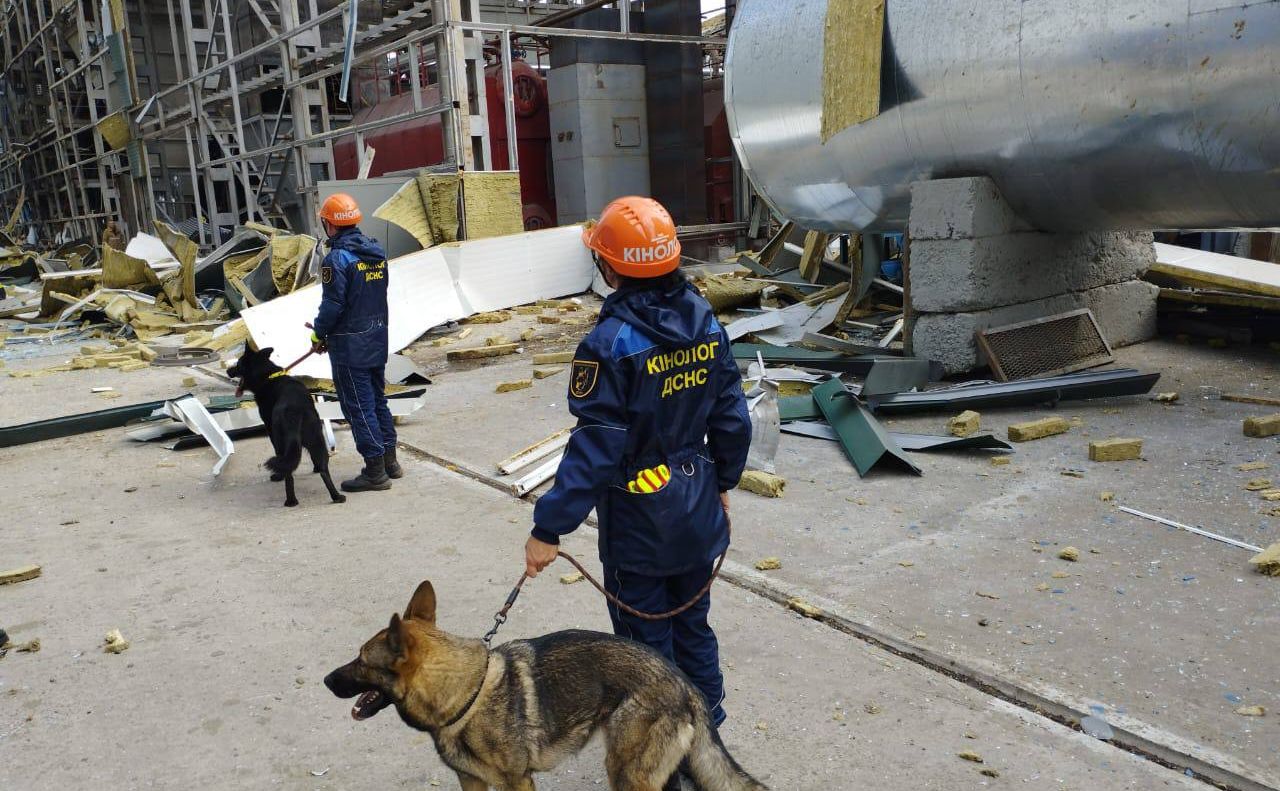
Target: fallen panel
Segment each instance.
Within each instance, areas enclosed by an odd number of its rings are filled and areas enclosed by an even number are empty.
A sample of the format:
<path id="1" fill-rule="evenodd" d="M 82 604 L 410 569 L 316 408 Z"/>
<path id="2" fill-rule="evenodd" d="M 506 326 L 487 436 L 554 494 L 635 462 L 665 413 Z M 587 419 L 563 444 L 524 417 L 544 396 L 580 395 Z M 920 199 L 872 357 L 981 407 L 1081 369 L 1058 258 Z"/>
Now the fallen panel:
<path id="1" fill-rule="evenodd" d="M 778 327 L 785 323 L 787 316 L 783 310 L 768 310 L 759 314 L 736 320 L 726 325 L 725 329 L 731 341 L 735 340 L 749 334 L 771 329 Z"/>
<path id="2" fill-rule="evenodd" d="M 756 361 L 759 354 L 768 363 L 846 373 L 864 377 L 874 363 L 875 357 L 851 357 L 838 353 L 764 344 L 734 343 L 732 347 L 735 358 L 739 360 Z"/>
<path id="3" fill-rule="evenodd" d="M 425 372 L 409 358 L 400 354 L 391 354 L 388 358 L 385 368 L 385 382 L 399 384 L 411 384 L 418 385 L 431 383 Z"/>
<path id="4" fill-rule="evenodd" d="M 821 420 L 823 416 L 811 395 L 782 397 L 778 399 L 778 404 L 780 421 L 785 424 L 794 421 Z"/>
<path id="5" fill-rule="evenodd" d="M 809 332 L 802 338 L 802 342 L 852 356 L 871 354 L 884 355 L 889 353 L 887 349 L 874 345 L 860 344 L 826 335 L 814 332 Z"/>
<path id="6" fill-rule="evenodd" d="M 187 396 L 180 399 L 168 402 L 164 406 L 166 412 L 172 417 L 183 422 L 194 432 L 204 437 L 219 457 L 212 470 L 214 477 L 219 474 L 234 453 L 234 443 L 214 418 L 194 396 Z"/>
<path id="7" fill-rule="evenodd" d="M 1225 289 L 1263 296 L 1280 297 L 1280 268 L 1271 263 L 1159 243 L 1155 243 L 1156 262 L 1149 271 L 1168 276 L 1195 286 Z"/>
<path id="8" fill-rule="evenodd" d="M 918 358 L 882 358 L 873 358 L 874 364 L 865 376 L 861 392 L 864 397 L 897 393 L 925 387 L 929 382 L 940 380 L 945 373 L 940 363 Z"/>
<path id="9" fill-rule="evenodd" d="M 943 410 L 980 409 L 986 407 L 1031 406 L 1062 401 L 1141 395 L 1151 391 L 1161 376 L 1156 373 L 1145 373 L 1132 369 L 1115 369 L 1103 371 L 1080 373 L 1048 378 L 1002 383 L 979 383 L 914 393 L 903 393 L 869 398 L 871 408 L 878 413 L 900 414 Z"/>
<path id="10" fill-rule="evenodd" d="M 922 475 L 920 468 L 912 462 L 861 402 L 844 388 L 844 384 L 836 378 L 814 389 L 812 398 L 830 425 L 836 432 L 841 446 L 859 474 L 864 477 L 876 466 L 884 462 L 917 475 Z"/>
<path id="11" fill-rule="evenodd" d="M 403 349 L 433 327 L 477 313 L 583 292 L 590 289 L 595 270 L 588 251 L 581 243 L 581 226 L 570 226 L 435 247 L 391 260 L 389 267 L 389 343 L 392 352 Z M 309 334 L 304 325 L 316 317 L 321 297 L 321 287 L 311 286 L 242 312 L 256 345 L 275 348 L 273 358 L 284 364 L 301 356 L 310 348 Z M 328 356 L 313 355 L 295 368 L 293 373 L 320 378 L 332 378 Z"/>
<path id="12" fill-rule="evenodd" d="M 7 447 L 124 426 L 131 421 L 150 416 L 154 411 L 163 407 L 167 401 L 152 401 L 92 412 L 72 415 L 0 428 L 0 447 Z"/>
<path id="13" fill-rule="evenodd" d="M 420 390 L 409 393 L 402 393 L 395 396 L 388 396 L 388 407 L 393 417 L 409 417 L 425 406 L 427 395 Z M 346 420 L 342 413 L 340 403 L 336 400 L 322 400 L 317 402 L 317 411 L 322 420 Z"/>
<path id="14" fill-rule="evenodd" d="M 890 432 L 890 436 L 905 451 L 925 452 L 938 450 L 995 449 L 1011 450 L 1012 446 L 991 434 L 973 435 L 966 437 L 961 437 Z M 781 428 L 781 432 L 838 442 L 838 435 L 827 422 L 807 421 L 792 421 Z"/>

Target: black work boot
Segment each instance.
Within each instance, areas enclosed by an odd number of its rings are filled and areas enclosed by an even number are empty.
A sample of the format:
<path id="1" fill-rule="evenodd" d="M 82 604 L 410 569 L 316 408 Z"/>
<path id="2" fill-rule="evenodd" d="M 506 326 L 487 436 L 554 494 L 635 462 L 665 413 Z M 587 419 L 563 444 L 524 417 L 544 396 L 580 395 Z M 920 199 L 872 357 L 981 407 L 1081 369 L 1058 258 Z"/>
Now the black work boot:
<path id="1" fill-rule="evenodd" d="M 397 459 L 396 450 L 394 446 L 384 454 L 383 459 L 386 475 L 392 479 L 399 479 L 403 477 L 403 469 Z"/>
<path id="2" fill-rule="evenodd" d="M 349 492 L 384 490 L 391 488 L 391 482 L 386 472 L 384 458 L 380 456 L 365 459 L 365 465 L 360 474 L 354 479 L 343 481 L 341 485 L 342 490 Z"/>

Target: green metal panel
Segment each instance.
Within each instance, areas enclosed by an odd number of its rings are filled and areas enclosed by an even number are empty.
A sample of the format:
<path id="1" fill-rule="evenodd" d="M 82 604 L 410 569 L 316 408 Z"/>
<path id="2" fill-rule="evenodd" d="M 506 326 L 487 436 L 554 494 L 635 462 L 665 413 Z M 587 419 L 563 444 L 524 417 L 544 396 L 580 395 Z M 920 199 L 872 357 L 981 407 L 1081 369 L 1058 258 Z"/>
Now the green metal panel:
<path id="1" fill-rule="evenodd" d="M 847 391 L 842 382 L 834 378 L 814 389 L 812 393 L 812 399 L 837 434 L 842 447 L 860 476 L 864 476 L 876 466 L 884 462 L 917 475 L 922 475 L 921 469 L 915 465 L 860 401 Z"/>

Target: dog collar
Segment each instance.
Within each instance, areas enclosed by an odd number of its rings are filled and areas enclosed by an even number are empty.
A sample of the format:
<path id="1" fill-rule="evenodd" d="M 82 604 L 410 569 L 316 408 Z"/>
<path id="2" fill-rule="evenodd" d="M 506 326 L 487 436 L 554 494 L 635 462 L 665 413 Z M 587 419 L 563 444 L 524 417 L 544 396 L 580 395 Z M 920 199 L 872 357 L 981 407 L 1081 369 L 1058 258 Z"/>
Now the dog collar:
<path id="1" fill-rule="evenodd" d="M 483 690 L 487 677 L 490 657 L 488 652 L 486 652 L 486 663 L 484 672 L 482 675 L 482 681 L 468 702 L 457 714 L 441 727 L 441 730 L 447 729 L 460 721 L 469 711 L 475 703 Z"/>
<path id="2" fill-rule="evenodd" d="M 267 379 L 271 380 L 288 375 L 286 370 L 283 370 L 276 372 L 269 375 Z"/>

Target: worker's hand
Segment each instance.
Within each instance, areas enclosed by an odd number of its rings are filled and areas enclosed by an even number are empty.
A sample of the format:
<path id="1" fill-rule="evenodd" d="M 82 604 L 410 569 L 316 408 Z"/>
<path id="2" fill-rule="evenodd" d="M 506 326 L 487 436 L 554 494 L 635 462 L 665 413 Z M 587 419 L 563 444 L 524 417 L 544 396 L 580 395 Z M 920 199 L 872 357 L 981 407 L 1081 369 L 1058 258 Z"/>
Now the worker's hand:
<path id="1" fill-rule="evenodd" d="M 729 493 L 726 491 L 720 493 L 720 501 L 724 513 L 728 518 L 730 509 Z"/>
<path id="2" fill-rule="evenodd" d="M 327 343 L 322 339 L 316 336 L 313 332 L 311 338 L 311 351 L 316 354 L 325 354 L 327 351 Z"/>
<path id="3" fill-rule="evenodd" d="M 526 555 L 526 576 L 533 579 L 540 572 L 556 560 L 559 549 L 557 545 L 547 543 L 531 536 L 526 543 L 525 551 Z"/>

